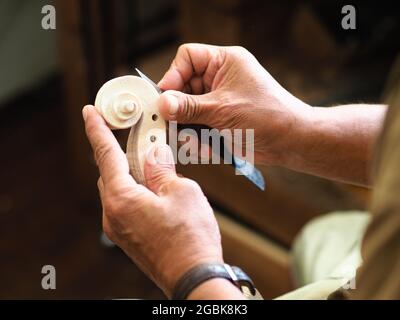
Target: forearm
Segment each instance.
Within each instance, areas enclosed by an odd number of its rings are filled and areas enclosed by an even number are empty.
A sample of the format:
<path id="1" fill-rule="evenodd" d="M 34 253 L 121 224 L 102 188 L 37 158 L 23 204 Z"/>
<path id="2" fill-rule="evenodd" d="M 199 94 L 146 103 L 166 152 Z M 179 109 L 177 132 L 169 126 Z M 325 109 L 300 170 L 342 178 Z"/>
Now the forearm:
<path id="1" fill-rule="evenodd" d="M 290 137 L 291 141 L 283 166 L 299 171 L 331 179 L 363 185 L 370 185 L 370 169 L 373 158 L 373 151 L 382 126 L 387 107 L 383 105 L 345 105 L 329 108 L 313 107 L 303 116 L 303 121 L 295 131 L 295 136 Z"/>
<path id="2" fill-rule="evenodd" d="M 233 285 L 232 283 L 225 279 L 219 278 L 214 278 L 203 283 L 193 290 L 188 297 L 189 300 L 241 300 L 245 298 L 238 288 Z"/>

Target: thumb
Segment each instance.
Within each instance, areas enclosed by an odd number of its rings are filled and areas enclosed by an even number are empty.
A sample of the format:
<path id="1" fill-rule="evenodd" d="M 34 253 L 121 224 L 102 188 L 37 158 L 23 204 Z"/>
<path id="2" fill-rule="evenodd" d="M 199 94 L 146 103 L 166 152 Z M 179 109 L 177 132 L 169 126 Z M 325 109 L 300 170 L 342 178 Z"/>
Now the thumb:
<path id="1" fill-rule="evenodd" d="M 144 173 L 147 187 L 156 194 L 161 194 L 163 185 L 178 177 L 177 176 L 175 170 L 174 158 L 171 150 L 169 146 L 165 144 L 161 144 L 155 146 L 151 148 L 147 154 L 146 160 L 144 166 Z"/>
<path id="2" fill-rule="evenodd" d="M 201 95 L 191 95 L 176 91 L 169 90 L 162 94 L 159 101 L 159 110 L 164 119 L 169 121 L 174 120 L 180 123 L 204 124 L 212 126 L 213 116 L 216 110 L 216 106 L 218 106 L 217 100 L 214 92 Z"/>

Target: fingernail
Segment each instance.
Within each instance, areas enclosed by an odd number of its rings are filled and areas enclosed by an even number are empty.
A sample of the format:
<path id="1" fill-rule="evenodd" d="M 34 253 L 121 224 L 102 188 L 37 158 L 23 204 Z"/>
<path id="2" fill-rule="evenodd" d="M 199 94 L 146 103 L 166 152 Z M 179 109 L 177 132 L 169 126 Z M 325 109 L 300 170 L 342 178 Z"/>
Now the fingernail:
<path id="1" fill-rule="evenodd" d="M 155 155 L 155 159 L 158 164 L 166 165 L 170 165 L 174 163 L 174 158 L 171 150 L 169 146 L 165 145 L 158 145 L 156 149 L 154 155 Z"/>
<path id="2" fill-rule="evenodd" d="M 161 88 L 162 90 L 164 83 L 163 79 L 162 78 L 158 83 L 157 86 Z"/>
<path id="3" fill-rule="evenodd" d="M 179 102 L 177 97 L 171 94 L 167 96 L 167 99 L 169 103 L 169 107 L 168 111 L 171 116 L 173 116 L 177 114 L 179 109 Z"/>
<path id="4" fill-rule="evenodd" d="M 87 106 L 85 106 L 82 110 L 82 114 L 84 121 L 86 121 L 87 115 Z"/>

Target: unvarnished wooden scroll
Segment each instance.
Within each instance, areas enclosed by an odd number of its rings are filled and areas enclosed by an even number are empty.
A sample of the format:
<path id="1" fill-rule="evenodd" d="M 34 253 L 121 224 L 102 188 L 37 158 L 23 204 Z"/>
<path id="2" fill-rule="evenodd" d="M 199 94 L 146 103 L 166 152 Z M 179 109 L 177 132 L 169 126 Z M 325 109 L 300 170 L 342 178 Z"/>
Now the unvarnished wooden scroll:
<path id="1" fill-rule="evenodd" d="M 124 76 L 110 80 L 102 86 L 97 94 L 95 102 L 95 107 L 112 129 L 122 129 L 131 128 L 127 143 L 127 156 L 131 174 L 137 182 L 143 184 L 145 183 L 144 172 L 144 165 L 147 152 L 154 144 L 166 144 L 166 123 L 159 113 L 157 104 L 159 95 L 155 88 L 145 80 L 136 76 Z"/>

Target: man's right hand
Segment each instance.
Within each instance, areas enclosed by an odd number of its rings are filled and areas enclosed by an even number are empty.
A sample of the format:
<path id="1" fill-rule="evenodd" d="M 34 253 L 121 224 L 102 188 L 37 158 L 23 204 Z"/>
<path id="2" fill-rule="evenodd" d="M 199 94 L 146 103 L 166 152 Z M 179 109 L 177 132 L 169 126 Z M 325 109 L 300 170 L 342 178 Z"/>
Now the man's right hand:
<path id="1" fill-rule="evenodd" d="M 160 101 L 160 112 L 166 120 L 175 120 L 181 123 L 201 124 L 220 129 L 255 129 L 254 145 L 256 162 L 263 164 L 282 164 L 282 150 L 290 150 L 289 145 L 295 138 L 311 108 L 288 92 L 265 70 L 251 53 L 242 47 L 222 47 L 200 44 L 185 44 L 180 47 L 174 60 L 159 85 L 163 90 L 169 90 L 162 94 Z"/>

